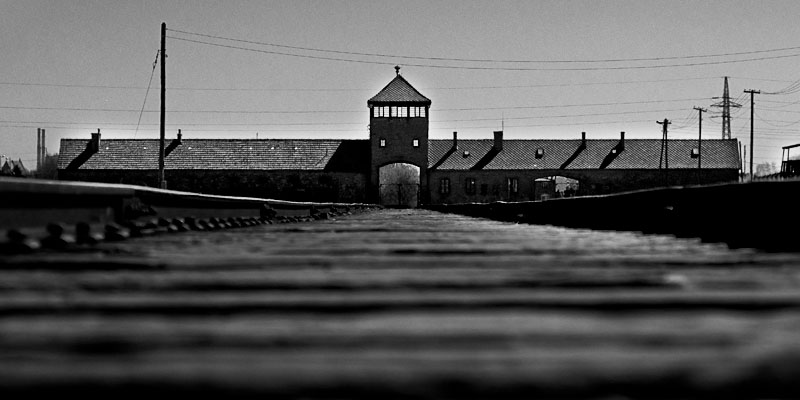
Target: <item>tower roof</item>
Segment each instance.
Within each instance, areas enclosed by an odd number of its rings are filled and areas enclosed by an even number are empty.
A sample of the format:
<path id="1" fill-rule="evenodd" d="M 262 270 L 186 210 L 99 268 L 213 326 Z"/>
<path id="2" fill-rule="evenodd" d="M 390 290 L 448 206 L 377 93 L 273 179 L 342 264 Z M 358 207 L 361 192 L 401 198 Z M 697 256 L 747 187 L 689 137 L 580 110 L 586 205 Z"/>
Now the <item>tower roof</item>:
<path id="1" fill-rule="evenodd" d="M 396 67 L 397 74 L 395 78 L 391 81 L 377 94 L 368 100 L 368 105 L 379 103 L 394 103 L 419 104 L 430 105 L 431 101 L 414 88 L 411 84 L 400 75 L 399 71 L 399 67 Z"/>

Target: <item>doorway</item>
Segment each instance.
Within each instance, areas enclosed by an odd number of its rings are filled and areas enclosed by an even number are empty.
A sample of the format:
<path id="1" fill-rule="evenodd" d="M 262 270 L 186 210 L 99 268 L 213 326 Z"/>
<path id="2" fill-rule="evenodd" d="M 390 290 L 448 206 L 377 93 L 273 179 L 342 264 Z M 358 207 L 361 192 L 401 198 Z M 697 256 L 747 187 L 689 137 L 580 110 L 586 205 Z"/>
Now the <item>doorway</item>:
<path id="1" fill-rule="evenodd" d="M 420 168 L 416 165 L 405 163 L 394 163 L 385 165 L 379 169 L 379 190 L 380 204 L 388 207 L 409 208 L 414 208 L 418 206 L 419 201 L 420 179 Z"/>

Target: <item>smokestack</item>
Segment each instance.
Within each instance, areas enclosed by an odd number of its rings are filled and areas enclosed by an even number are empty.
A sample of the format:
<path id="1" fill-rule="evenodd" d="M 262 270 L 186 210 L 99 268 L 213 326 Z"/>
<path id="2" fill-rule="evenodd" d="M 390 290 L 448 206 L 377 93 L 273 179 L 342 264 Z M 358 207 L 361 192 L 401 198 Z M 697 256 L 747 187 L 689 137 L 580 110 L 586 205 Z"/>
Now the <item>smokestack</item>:
<path id="1" fill-rule="evenodd" d="M 177 142 L 178 144 L 182 144 L 182 136 L 181 129 L 178 129 L 177 138 Z"/>
<path id="2" fill-rule="evenodd" d="M 625 132 L 623 131 L 621 131 L 620 136 L 619 150 L 624 150 L 625 148 Z"/>
<path id="3" fill-rule="evenodd" d="M 95 153 L 99 151 L 100 147 L 101 136 L 100 129 L 98 128 L 97 132 L 91 134 L 90 149 L 93 153 Z"/>
<path id="4" fill-rule="evenodd" d="M 37 148 L 36 152 L 37 156 L 36 167 L 37 171 L 40 171 L 42 163 L 41 156 L 42 151 L 41 150 L 41 128 L 37 128 Z"/>
<path id="5" fill-rule="evenodd" d="M 493 146 L 496 151 L 501 151 L 503 148 L 503 131 L 494 131 L 494 146 Z"/>
<path id="6" fill-rule="evenodd" d="M 41 130 L 41 148 L 42 156 L 41 158 L 42 166 L 46 160 L 46 156 L 47 154 L 45 129 L 43 127 Z"/>
<path id="7" fill-rule="evenodd" d="M 458 144 L 457 133 L 455 130 L 453 133 L 453 144 L 452 148 L 456 150 L 458 149 Z"/>

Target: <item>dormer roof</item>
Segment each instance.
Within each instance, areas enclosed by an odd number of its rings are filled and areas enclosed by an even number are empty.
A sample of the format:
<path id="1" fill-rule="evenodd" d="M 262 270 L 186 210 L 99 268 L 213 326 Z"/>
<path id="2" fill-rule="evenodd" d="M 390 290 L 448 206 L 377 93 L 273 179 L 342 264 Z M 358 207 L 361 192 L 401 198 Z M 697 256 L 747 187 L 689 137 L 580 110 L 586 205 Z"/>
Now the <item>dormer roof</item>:
<path id="1" fill-rule="evenodd" d="M 400 75 L 398 70 L 396 77 L 391 81 L 377 94 L 368 100 L 368 105 L 379 104 L 403 104 L 430 105 L 431 101 L 414 88 L 411 84 Z"/>

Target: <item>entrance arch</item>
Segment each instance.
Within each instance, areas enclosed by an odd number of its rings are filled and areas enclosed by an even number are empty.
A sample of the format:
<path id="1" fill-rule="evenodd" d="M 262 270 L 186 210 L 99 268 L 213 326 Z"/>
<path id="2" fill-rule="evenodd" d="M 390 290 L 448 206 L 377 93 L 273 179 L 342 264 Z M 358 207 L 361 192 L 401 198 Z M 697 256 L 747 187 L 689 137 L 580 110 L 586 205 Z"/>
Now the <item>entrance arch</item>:
<path id="1" fill-rule="evenodd" d="M 405 163 L 392 163 L 379 168 L 379 203 L 385 206 L 407 208 L 416 208 L 419 202 L 420 182 L 420 168 L 416 165 Z"/>

